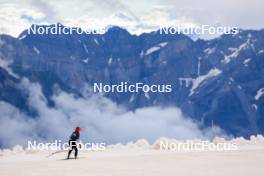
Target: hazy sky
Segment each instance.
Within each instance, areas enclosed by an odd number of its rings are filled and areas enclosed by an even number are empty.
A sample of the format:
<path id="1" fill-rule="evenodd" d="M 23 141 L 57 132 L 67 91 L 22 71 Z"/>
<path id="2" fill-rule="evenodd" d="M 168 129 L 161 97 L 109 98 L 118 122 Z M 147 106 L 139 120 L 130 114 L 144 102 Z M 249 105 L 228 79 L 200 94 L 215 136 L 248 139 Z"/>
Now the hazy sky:
<path id="1" fill-rule="evenodd" d="M 264 21 L 262 18 L 264 15 L 264 1 L 262 0 L 206 0 L 156 0 L 92 0 L 87 1 L 79 0 L 59 0 L 55 1 L 49 0 L 0 0 L 0 32 L 4 32 L 15 33 L 32 23 L 38 23 L 42 22 L 46 23 L 59 22 L 72 26 L 89 27 L 110 25 L 111 24 L 125 26 L 135 31 L 141 31 L 147 29 L 152 29 L 161 24 L 188 25 L 203 25 L 201 24 L 215 25 L 232 26 L 249 29 L 259 29 L 264 27 Z"/>

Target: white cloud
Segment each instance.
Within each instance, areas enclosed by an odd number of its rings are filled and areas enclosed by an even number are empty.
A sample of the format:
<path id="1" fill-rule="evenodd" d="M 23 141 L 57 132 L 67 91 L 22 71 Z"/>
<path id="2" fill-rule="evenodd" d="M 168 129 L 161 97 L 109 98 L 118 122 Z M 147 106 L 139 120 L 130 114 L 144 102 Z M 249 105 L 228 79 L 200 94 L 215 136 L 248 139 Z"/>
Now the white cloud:
<path id="1" fill-rule="evenodd" d="M 158 107 L 142 108 L 135 111 L 128 111 L 112 102 L 108 99 L 96 95 L 88 98 L 77 98 L 70 94 L 63 92 L 59 93 L 53 97 L 55 104 L 53 108 L 47 106 L 47 102 L 43 94 L 39 85 L 35 83 L 30 83 L 27 79 L 23 79 L 20 87 L 29 93 L 29 99 L 28 103 L 39 115 L 35 118 L 31 118 L 21 112 L 16 108 L 4 102 L 0 102 L 0 142 L 3 146 L 8 147 L 18 144 L 25 144 L 28 139 L 35 139 L 43 141 L 58 139 L 58 140 L 67 141 L 68 137 L 75 126 L 81 126 L 83 130 L 81 135 L 82 141 L 103 142 L 109 143 L 126 142 L 141 138 L 145 138 L 153 142 L 153 141 L 162 136 L 180 139 L 207 138 L 212 137 L 216 131 L 219 135 L 222 130 L 210 131 L 211 130 L 202 131 L 196 123 L 191 120 L 184 117 L 179 109 L 175 107 L 162 108 Z"/>
<path id="2" fill-rule="evenodd" d="M 113 0 L 101 1 L 95 0 L 87 2 L 79 1 L 45 1 L 28 1 L 18 2 L 13 0 L 8 5 L 4 2 L 1 3 L 0 14 L 0 32 L 14 35 L 15 36 L 30 25 L 28 21 L 21 19 L 21 15 L 26 13 L 37 18 L 41 18 L 36 16 L 42 16 L 42 18 L 47 18 L 47 21 L 56 22 L 57 21 L 69 26 L 80 26 L 85 29 L 96 28 L 102 28 L 111 25 L 117 25 L 128 28 L 131 33 L 138 34 L 144 32 L 148 32 L 156 29 L 161 25 L 181 25 L 189 27 L 192 26 L 199 26 L 204 24 L 212 26 L 233 26 L 248 29 L 258 29 L 263 28 L 264 24 L 263 20 L 261 18 L 264 14 L 262 8 L 264 4 L 262 0 L 243 1 L 235 0 L 231 1 L 227 0 L 217 1 L 205 0 L 201 1 L 189 0 L 184 1 L 176 0 L 154 0 L 150 2 L 146 0 L 136 1 L 130 2 Z"/>
<path id="3" fill-rule="evenodd" d="M 36 8 L 36 10 L 37 10 L 44 14 L 47 19 L 50 19 L 48 20 L 56 23 L 58 19 L 57 14 L 55 9 L 54 9 L 55 7 L 51 5 L 46 1 L 40 0 L 32 0 L 31 3 L 32 6 Z"/>
<path id="4" fill-rule="evenodd" d="M 183 16 L 194 21 L 199 24 L 206 24 L 213 25 L 217 24 L 221 25 L 236 26 L 240 28 L 253 29 L 259 29 L 264 27 L 264 23 L 261 17 L 264 15 L 263 7 L 264 5 L 264 1 L 260 0 L 246 0 L 242 1 L 238 0 L 220 0 L 222 1 L 217 0 L 211 1 L 213 0 L 202 0 L 204 1 L 188 0 L 183 1 L 179 0 L 167 0 L 163 1 L 160 1 L 160 4 L 167 4 L 173 11 L 169 12 L 176 18 L 183 17 Z"/>
<path id="5" fill-rule="evenodd" d="M 0 145 L 5 147 L 9 147 L 13 146 L 17 144 L 24 144 L 25 146 L 25 141 L 31 139 L 35 139 L 37 138 L 37 134 L 32 132 L 31 130 L 34 129 L 35 123 L 35 122 L 26 116 L 22 113 L 16 108 L 11 105 L 4 102 L 0 101 L 0 110 L 1 114 L 0 121 L 1 121 L 0 126 Z"/>
<path id="6" fill-rule="evenodd" d="M 21 17 L 25 16 L 28 16 L 33 18 L 34 19 L 41 19 L 45 17 L 43 13 L 34 10 L 23 8 L 19 8 L 16 6 L 12 4 L 1 4 L 0 9 L 0 34 L 8 34 L 13 36 L 16 37 L 24 30 L 30 27 L 31 23 L 31 22 Z"/>

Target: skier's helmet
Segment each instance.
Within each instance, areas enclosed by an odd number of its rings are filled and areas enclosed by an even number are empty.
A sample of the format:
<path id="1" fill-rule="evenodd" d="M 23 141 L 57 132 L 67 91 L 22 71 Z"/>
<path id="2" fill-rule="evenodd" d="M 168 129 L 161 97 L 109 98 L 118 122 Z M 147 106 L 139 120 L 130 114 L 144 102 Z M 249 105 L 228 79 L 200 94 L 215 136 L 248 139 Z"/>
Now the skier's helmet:
<path id="1" fill-rule="evenodd" d="M 79 133 L 81 130 L 81 128 L 80 127 L 76 127 L 75 130 L 75 131 Z"/>

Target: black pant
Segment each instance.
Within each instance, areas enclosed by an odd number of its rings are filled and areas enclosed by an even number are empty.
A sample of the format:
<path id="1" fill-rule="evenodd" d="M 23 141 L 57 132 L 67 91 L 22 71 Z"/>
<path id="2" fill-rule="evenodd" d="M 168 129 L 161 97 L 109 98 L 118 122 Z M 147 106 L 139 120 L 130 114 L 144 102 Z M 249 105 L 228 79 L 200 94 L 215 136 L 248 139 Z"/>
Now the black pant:
<path id="1" fill-rule="evenodd" d="M 75 156 L 74 154 L 75 158 L 76 159 L 78 155 L 78 153 L 77 142 L 75 141 L 69 141 L 69 146 L 70 148 L 68 154 L 68 160 L 70 156 L 70 155 L 73 150 L 75 151 Z"/>

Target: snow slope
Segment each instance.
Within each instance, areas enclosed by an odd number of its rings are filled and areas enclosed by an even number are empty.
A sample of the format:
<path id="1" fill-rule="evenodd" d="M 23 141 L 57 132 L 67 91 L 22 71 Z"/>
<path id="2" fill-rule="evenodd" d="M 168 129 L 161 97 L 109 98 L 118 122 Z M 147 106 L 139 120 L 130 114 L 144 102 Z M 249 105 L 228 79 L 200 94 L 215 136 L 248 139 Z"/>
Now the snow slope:
<path id="1" fill-rule="evenodd" d="M 86 151 L 80 152 L 80 156 L 78 160 L 71 159 L 65 160 L 66 153 L 60 153 L 48 158 L 46 156 L 51 152 L 47 151 L 25 151 L 18 147 L 13 150 L 6 150 L 1 152 L 0 161 L 0 176 L 24 176 L 28 175 L 41 176 L 52 175 L 50 176 L 62 175 L 66 176 L 79 175 L 108 176 L 112 175 L 117 176 L 133 176 L 137 175 L 152 176 L 170 175 L 207 176 L 249 176 L 247 175 L 262 176 L 264 173 L 263 167 L 264 157 L 264 139 L 261 135 L 256 137 L 252 136 L 250 141 L 242 138 L 233 139 L 232 142 L 236 142 L 239 148 L 235 151 L 209 151 L 191 152 L 181 151 L 177 152 L 169 150 L 158 150 L 155 148 L 156 142 L 152 146 L 145 140 L 140 140 L 135 143 L 131 142 L 126 145 L 119 144 L 110 146 L 104 151 L 98 152 L 90 152 Z M 223 139 L 217 138 L 212 142 L 228 142 Z M 163 138 L 163 140 L 176 141 L 175 139 L 167 139 Z"/>

